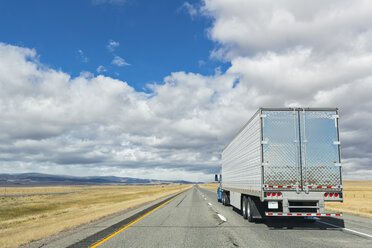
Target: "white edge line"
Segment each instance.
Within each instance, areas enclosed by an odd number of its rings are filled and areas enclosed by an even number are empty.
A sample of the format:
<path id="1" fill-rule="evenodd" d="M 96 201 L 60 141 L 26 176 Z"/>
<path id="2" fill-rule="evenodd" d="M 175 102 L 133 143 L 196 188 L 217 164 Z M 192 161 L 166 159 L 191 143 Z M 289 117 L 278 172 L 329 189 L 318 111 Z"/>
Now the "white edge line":
<path id="1" fill-rule="evenodd" d="M 325 222 L 317 220 L 319 221 L 316 222 L 318 222 L 329 225 L 330 226 L 331 226 L 342 229 L 343 230 L 358 234 L 364 236 L 368 236 L 366 237 L 372 238 L 372 235 L 367 234 L 350 229 L 346 228 L 345 228 L 335 225 Z"/>
<path id="2" fill-rule="evenodd" d="M 226 222 L 227 220 L 224 216 L 218 213 L 217 212 L 218 217 L 223 221 Z"/>

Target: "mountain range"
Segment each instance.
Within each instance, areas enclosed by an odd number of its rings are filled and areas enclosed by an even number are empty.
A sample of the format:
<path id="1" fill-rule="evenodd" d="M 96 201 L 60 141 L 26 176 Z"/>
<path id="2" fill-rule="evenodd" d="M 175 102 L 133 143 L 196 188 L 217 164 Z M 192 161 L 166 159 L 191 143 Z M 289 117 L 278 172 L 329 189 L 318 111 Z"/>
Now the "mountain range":
<path id="1" fill-rule="evenodd" d="M 36 173 L 22 173 L 20 174 L 0 174 L 0 187 L 9 186 L 46 186 L 69 185 L 105 185 L 120 184 L 124 185 L 143 184 L 158 184 L 177 183 L 190 184 L 195 182 L 184 181 L 182 180 L 166 180 L 144 179 L 127 177 L 105 176 L 91 176 L 81 177 L 62 175 L 56 175 Z"/>

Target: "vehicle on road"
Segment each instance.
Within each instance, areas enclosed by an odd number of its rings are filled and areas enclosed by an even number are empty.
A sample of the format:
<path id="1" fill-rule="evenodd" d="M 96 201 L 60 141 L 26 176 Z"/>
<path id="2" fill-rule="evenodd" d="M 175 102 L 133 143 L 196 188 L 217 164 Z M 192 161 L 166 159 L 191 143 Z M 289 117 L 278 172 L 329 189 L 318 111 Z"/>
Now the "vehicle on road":
<path id="1" fill-rule="evenodd" d="M 326 212 L 324 203 L 328 201 L 337 202 L 343 202 L 339 132 L 339 117 L 337 108 L 260 108 L 231 141 L 222 151 L 222 167 L 220 176 L 216 175 L 216 180 L 221 182 L 217 192 L 219 201 L 226 205 L 231 205 L 242 212 L 243 217 L 251 221 L 265 217 L 290 216 L 294 217 L 329 216 L 339 216 L 343 214 Z"/>

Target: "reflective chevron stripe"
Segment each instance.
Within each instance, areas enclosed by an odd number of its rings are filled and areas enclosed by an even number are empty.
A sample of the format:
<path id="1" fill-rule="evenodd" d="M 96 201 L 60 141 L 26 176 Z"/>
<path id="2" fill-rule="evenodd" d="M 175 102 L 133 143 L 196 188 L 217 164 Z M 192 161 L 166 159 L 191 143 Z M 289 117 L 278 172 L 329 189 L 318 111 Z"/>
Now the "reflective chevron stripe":
<path id="1" fill-rule="evenodd" d="M 327 217 L 331 217 L 342 216 L 342 213 L 290 213 L 272 212 L 265 212 L 265 215 L 268 216 L 308 216 Z"/>

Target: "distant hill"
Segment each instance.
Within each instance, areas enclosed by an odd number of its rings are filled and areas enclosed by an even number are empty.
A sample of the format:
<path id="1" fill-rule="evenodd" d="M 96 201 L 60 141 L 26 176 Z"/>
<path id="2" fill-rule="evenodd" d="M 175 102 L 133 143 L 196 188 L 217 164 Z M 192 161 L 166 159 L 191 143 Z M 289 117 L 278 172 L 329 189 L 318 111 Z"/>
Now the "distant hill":
<path id="1" fill-rule="evenodd" d="M 36 173 L 23 173 L 21 174 L 0 174 L 0 187 L 9 186 L 47 186 L 70 185 L 100 185 L 121 184 L 125 185 L 142 184 L 156 184 L 177 183 L 190 184 L 194 182 L 190 182 L 181 180 L 161 180 L 145 179 L 125 177 L 105 176 L 101 176 L 79 177 L 63 175 L 55 175 Z"/>

